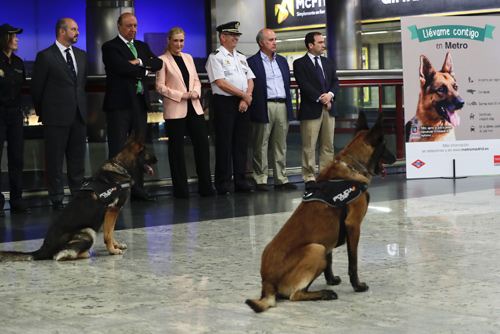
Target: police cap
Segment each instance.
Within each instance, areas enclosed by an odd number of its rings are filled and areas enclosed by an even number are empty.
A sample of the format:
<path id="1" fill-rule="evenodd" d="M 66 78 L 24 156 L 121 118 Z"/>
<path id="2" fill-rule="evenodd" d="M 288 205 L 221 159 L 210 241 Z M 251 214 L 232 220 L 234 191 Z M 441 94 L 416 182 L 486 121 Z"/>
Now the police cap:
<path id="1" fill-rule="evenodd" d="M 232 21 L 227 23 L 219 25 L 216 29 L 219 33 L 231 33 L 240 35 L 242 34 L 238 29 L 240 25 L 240 22 L 236 21 Z"/>
<path id="2" fill-rule="evenodd" d="M 0 26 L 0 36 L 2 36 L 8 34 L 21 34 L 23 31 L 23 29 L 19 28 L 15 28 L 10 25 L 6 23 Z"/>

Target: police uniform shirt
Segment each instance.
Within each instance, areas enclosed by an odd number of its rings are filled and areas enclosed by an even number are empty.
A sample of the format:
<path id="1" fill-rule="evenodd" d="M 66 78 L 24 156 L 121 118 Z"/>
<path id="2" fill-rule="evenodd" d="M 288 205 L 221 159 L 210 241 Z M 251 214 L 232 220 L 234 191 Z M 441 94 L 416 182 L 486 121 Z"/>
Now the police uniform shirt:
<path id="1" fill-rule="evenodd" d="M 212 93 L 227 96 L 232 96 L 231 94 L 227 93 L 218 87 L 214 82 L 219 79 L 224 79 L 240 90 L 246 92 L 248 88 L 248 79 L 252 79 L 256 77 L 246 62 L 246 56 L 234 50 L 232 55 L 228 50 L 221 45 L 216 51 L 209 55 L 206 65 L 206 68 L 212 89 Z"/>
<path id="2" fill-rule="evenodd" d="M 14 54 L 10 55 L 13 62 L 9 63 L 9 59 L 4 53 L 0 51 L 0 111 L 11 111 L 20 110 L 21 104 L 20 93 L 25 81 L 25 70 L 23 60 Z"/>

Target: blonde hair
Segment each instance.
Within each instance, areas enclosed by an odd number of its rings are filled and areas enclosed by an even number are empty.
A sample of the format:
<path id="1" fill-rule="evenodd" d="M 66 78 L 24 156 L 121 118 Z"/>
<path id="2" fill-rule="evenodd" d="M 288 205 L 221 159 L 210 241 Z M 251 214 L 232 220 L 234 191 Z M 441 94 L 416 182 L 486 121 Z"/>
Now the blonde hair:
<path id="1" fill-rule="evenodd" d="M 168 40 L 170 40 L 174 35 L 179 34 L 183 34 L 185 38 L 185 33 L 183 29 L 180 27 L 173 27 L 169 30 L 168 35 Z M 166 53 L 169 49 L 169 44 L 167 43 L 166 47 L 165 45 L 164 53 Z"/>

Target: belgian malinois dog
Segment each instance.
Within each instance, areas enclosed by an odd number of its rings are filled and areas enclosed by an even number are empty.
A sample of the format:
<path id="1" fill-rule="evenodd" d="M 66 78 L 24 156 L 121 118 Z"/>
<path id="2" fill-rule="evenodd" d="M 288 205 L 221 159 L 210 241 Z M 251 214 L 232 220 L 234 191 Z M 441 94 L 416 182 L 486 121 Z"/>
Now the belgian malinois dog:
<path id="1" fill-rule="evenodd" d="M 458 88 L 453 70 L 453 62 L 450 52 L 448 52 L 441 70 L 438 72 L 434 69 L 428 58 L 423 55 L 420 56 L 420 66 L 419 70 L 420 80 L 420 91 L 416 114 L 406 125 L 406 142 L 412 142 L 437 141 L 456 141 L 454 128 L 460 125 L 460 117 L 457 112 L 463 107 L 464 103 L 458 92 Z"/>
<path id="2" fill-rule="evenodd" d="M 386 148 L 383 132 L 381 114 L 371 130 L 369 130 L 364 112 L 360 112 L 354 137 L 340 153 L 334 156 L 333 162 L 318 175 L 314 191 L 306 188 L 303 201 L 271 242 L 267 245 L 263 253 L 261 265 L 262 289 L 261 298 L 245 301 L 255 312 L 262 312 L 271 307 L 276 307 L 276 298 L 288 298 L 293 301 L 320 300 L 330 300 L 337 299 L 337 295 L 333 290 L 308 291 L 309 286 L 323 272 L 328 285 L 338 285 L 342 280 L 332 272 L 332 250 L 347 241 L 350 282 L 356 292 L 368 291 L 368 286 L 360 281 L 358 276 L 357 252 L 362 220 L 366 213 L 370 197 L 367 188 L 373 175 L 386 174 L 382 163 L 391 164 L 397 159 Z M 318 191 L 329 194 L 328 186 L 338 181 L 348 181 L 348 186 L 337 195 L 327 195 L 327 200 L 312 200 L 310 194 Z M 357 193 L 344 203 L 334 206 L 327 203 L 348 197 L 352 191 Z"/>
<path id="3" fill-rule="evenodd" d="M 0 252 L 0 261 L 23 261 L 52 259 L 61 261 L 78 259 L 91 257 L 89 251 L 95 242 L 96 235 L 102 228 L 104 235 L 104 240 L 110 254 L 114 255 L 121 254 L 126 245 L 116 242 L 113 236 L 115 224 L 119 213 L 130 197 L 130 189 L 137 174 L 143 172 L 153 175 L 153 170 L 151 166 L 157 162 L 157 158 L 148 153 L 141 140 L 132 135 L 128 140 L 123 151 L 113 158 L 104 163 L 92 177 L 73 197 L 50 227 L 40 249 L 31 253 L 13 252 Z"/>

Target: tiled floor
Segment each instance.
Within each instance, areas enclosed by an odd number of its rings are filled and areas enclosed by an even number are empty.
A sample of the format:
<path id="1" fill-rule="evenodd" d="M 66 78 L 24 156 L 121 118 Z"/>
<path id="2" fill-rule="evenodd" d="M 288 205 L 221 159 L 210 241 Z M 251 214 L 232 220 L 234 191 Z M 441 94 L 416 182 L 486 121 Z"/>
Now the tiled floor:
<path id="1" fill-rule="evenodd" d="M 98 243 L 90 259 L 71 262 L 0 263 L 0 333 L 368 333 L 500 333 L 500 269 L 497 255 L 499 251 L 500 177 L 478 177 L 462 179 L 406 180 L 404 174 L 395 174 L 384 180 L 375 177 L 370 190 L 372 200 L 363 224 L 359 254 L 359 277 L 371 287 L 367 293 L 355 293 L 348 282 L 345 246 L 334 251 L 334 270 L 344 281 L 334 288 L 340 298 L 334 301 L 308 302 L 280 301 L 277 307 L 257 315 L 243 302 L 247 299 L 260 296 L 260 257 L 264 248 L 299 204 L 304 187 L 301 182 L 297 191 L 271 191 L 267 193 L 235 194 L 227 197 L 199 198 L 194 194 L 190 200 L 177 200 L 168 194 L 161 196 L 156 204 L 132 203 L 126 206 L 119 218 L 115 239 L 129 246 L 122 256 L 109 256 L 103 243 Z M 35 206 L 32 216 L 7 215 L 0 223 L 0 250 L 30 251 L 40 246 L 46 229 L 54 215 L 48 205 Z M 312 284 L 311 289 L 329 288 L 321 276 Z M 291 181 L 299 182 L 296 175 Z"/>

